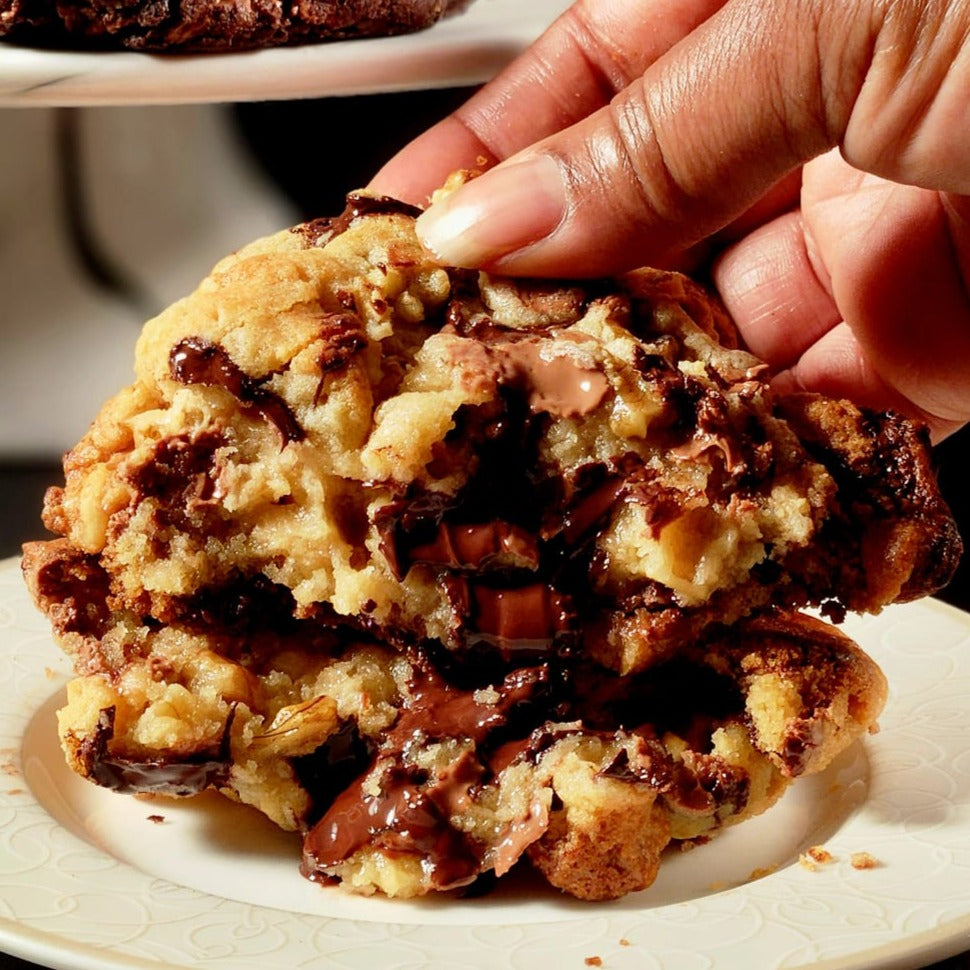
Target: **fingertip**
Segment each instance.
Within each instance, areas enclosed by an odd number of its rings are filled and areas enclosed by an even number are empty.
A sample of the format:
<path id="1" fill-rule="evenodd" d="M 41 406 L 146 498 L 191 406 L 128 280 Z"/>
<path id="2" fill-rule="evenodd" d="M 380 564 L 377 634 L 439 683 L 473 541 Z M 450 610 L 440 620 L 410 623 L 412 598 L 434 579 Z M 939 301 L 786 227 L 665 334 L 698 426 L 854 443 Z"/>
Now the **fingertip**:
<path id="1" fill-rule="evenodd" d="M 514 272 L 516 255 L 553 233 L 564 217 L 566 204 L 565 189 L 557 163 L 549 155 L 537 154 L 503 164 L 473 180 L 430 208 L 417 220 L 416 230 L 423 243 L 443 261 L 452 265 L 472 268 L 495 267 Z"/>

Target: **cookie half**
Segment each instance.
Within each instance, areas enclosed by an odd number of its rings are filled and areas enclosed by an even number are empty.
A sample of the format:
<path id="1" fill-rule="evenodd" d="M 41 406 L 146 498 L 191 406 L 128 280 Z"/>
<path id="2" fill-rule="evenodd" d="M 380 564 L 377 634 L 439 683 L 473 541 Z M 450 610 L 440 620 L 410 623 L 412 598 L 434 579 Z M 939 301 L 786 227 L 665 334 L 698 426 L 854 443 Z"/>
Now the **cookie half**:
<path id="1" fill-rule="evenodd" d="M 448 655 L 393 651 L 374 643 L 319 640 L 305 631 L 253 624 L 234 642 L 234 654 L 177 625 L 156 630 L 140 627 L 112 645 L 117 654 L 114 671 L 75 678 L 59 716 L 61 741 L 76 772 L 117 792 L 188 796 L 213 787 L 304 836 L 303 871 L 312 879 L 360 892 L 405 897 L 465 888 L 484 876 L 502 876 L 518 863 L 533 865 L 554 887 L 582 899 L 611 899 L 644 888 L 654 880 L 668 844 L 702 841 L 771 807 L 796 777 L 819 771 L 875 724 L 887 692 L 879 667 L 839 631 L 801 614 L 771 613 L 724 631 L 639 675 L 621 677 L 594 664 L 556 659 L 516 668 L 455 667 Z"/>
<path id="2" fill-rule="evenodd" d="M 419 245 L 412 228 L 417 210 L 391 200 L 355 195 L 341 218 L 307 224 L 255 243 L 220 263 L 196 291 L 147 324 L 137 347 L 136 382 L 107 403 L 82 441 L 65 458 L 66 485 L 48 492 L 44 522 L 65 541 L 27 550 L 27 574 L 38 600 L 82 668 L 100 668 L 103 637 L 120 619 L 189 626 L 214 637 L 254 606 L 329 630 L 347 630 L 391 644 L 526 658 L 576 650 L 622 673 L 646 669 L 718 623 L 729 623 L 768 606 L 867 611 L 932 592 L 947 582 L 960 554 L 960 539 L 934 478 L 926 432 L 895 414 L 863 412 L 846 402 L 806 395 L 776 397 L 763 364 L 738 347 L 730 321 L 704 292 L 681 275 L 645 270 L 616 281 L 574 283 L 515 281 L 444 267 Z"/>

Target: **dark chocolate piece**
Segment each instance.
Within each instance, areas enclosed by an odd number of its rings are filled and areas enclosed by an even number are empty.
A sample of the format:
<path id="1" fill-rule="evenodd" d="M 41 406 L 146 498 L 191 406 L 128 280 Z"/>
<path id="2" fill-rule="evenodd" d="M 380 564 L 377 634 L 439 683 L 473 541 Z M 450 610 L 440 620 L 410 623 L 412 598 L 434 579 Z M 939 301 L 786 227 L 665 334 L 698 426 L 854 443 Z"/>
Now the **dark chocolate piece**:
<path id="1" fill-rule="evenodd" d="M 196 753 L 192 755 L 142 761 L 110 755 L 109 744 L 114 735 L 115 707 L 101 710 L 95 733 L 83 742 L 79 756 L 84 762 L 84 774 L 103 787 L 123 793 L 150 793 L 181 797 L 197 794 L 210 787 L 218 787 L 228 776 L 231 759 L 228 746 L 232 717 L 227 722 L 220 745 L 215 750 Z"/>
<path id="2" fill-rule="evenodd" d="M 190 337 L 182 340 L 172 348 L 170 355 L 170 372 L 173 379 L 183 384 L 201 384 L 224 388 L 244 405 L 251 408 L 277 428 L 284 443 L 303 441 L 305 433 L 286 403 L 280 397 L 260 386 L 270 375 L 262 379 L 255 379 L 244 373 L 232 360 L 224 348 L 199 337 Z"/>

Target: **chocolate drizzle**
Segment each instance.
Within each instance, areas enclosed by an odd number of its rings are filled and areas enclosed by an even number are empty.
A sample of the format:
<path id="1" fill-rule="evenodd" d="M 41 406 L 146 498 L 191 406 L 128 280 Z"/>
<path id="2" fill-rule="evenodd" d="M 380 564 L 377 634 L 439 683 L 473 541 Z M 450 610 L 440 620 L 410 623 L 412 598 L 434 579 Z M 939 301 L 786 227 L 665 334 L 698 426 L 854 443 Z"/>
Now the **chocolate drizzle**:
<path id="1" fill-rule="evenodd" d="M 285 401 L 280 397 L 262 386 L 272 375 L 259 379 L 253 378 L 238 367 L 224 348 L 201 337 L 187 337 L 177 343 L 170 352 L 169 369 L 173 380 L 186 385 L 197 384 L 221 387 L 238 399 L 245 408 L 253 411 L 276 427 L 284 444 L 304 440 L 305 433 Z"/>

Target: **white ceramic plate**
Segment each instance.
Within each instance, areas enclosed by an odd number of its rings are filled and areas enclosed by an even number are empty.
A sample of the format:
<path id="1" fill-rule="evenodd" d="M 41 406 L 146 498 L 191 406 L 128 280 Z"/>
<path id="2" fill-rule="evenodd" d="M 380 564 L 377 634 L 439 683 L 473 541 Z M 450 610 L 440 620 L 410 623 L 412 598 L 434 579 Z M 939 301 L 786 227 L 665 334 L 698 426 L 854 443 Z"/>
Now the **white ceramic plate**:
<path id="1" fill-rule="evenodd" d="M 583 904 L 554 895 L 521 876 L 495 894 L 478 899 L 405 902 L 348 897 L 305 881 L 298 873 L 299 839 L 281 833 L 247 809 L 210 796 L 183 802 L 116 795 L 82 781 L 66 770 L 57 747 L 54 716 L 69 670 L 26 594 L 15 560 L 0 564 L 0 950 L 61 970 L 128 970 L 203 967 L 213 970 L 290 970 L 323 965 L 340 968 L 586 968 L 657 970 L 812 968 L 871 970 L 920 966 L 970 946 L 970 616 L 933 601 L 887 610 L 879 617 L 850 621 L 847 629 L 881 662 L 894 688 L 878 734 L 856 746 L 821 776 L 803 780 L 770 812 L 689 853 L 673 853 L 651 889 L 611 904 Z M 820 843 L 836 858 L 812 871 L 798 862 L 800 853 Z M 849 858 L 865 851 L 880 861 L 878 868 L 854 869 Z"/>
<path id="2" fill-rule="evenodd" d="M 476 84 L 487 80 L 542 32 L 569 4 L 570 0 L 475 0 L 466 11 L 447 17 L 428 30 L 400 37 L 367 39 L 228 54 L 170 56 L 128 52 L 69 52 L 26 48 L 0 42 L 0 106 L 140 104 L 261 100 L 326 96 Z"/>

